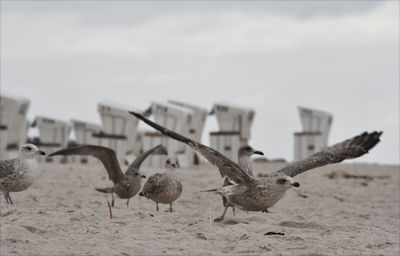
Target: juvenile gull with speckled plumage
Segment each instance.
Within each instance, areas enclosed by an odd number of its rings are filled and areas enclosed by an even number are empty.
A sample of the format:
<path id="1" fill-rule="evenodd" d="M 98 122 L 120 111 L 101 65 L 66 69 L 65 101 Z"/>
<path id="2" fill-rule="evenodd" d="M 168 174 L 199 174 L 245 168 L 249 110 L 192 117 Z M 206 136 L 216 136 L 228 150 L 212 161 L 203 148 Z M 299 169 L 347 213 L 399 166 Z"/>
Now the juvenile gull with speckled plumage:
<path id="1" fill-rule="evenodd" d="M 174 158 L 167 158 L 166 163 L 167 171 L 163 173 L 157 173 L 151 176 L 146 182 L 141 193 L 138 195 L 143 196 L 156 202 L 156 210 L 159 211 L 158 203 L 166 204 L 170 204 L 170 212 L 172 212 L 172 203 L 179 198 L 182 192 L 182 184 L 178 177 L 175 175 L 174 170 L 177 166 L 177 160 Z"/>
<path id="2" fill-rule="evenodd" d="M 127 207 L 129 207 L 129 199 L 137 194 L 141 187 L 141 179 L 146 177 L 140 174 L 139 169 L 143 161 L 150 155 L 164 155 L 168 154 L 164 146 L 159 145 L 147 151 L 135 159 L 133 163 L 129 165 L 127 171 L 123 174 L 115 154 L 114 150 L 106 147 L 91 145 L 82 145 L 63 149 L 53 153 L 49 156 L 62 155 L 89 155 L 97 158 L 102 162 L 108 173 L 109 179 L 113 181 L 114 186 L 106 188 L 96 188 L 97 191 L 104 193 L 111 193 L 112 197 L 111 205 L 114 206 L 114 198 L 113 194 L 116 193 L 120 199 L 127 199 Z"/>
<path id="3" fill-rule="evenodd" d="M 251 176 L 238 165 L 217 151 L 200 143 L 174 132 L 169 130 L 162 126 L 151 121 L 140 114 L 130 110 L 130 113 L 167 136 L 171 137 L 188 145 L 201 154 L 212 164 L 218 168 L 222 176 L 226 176 L 235 184 L 207 191 L 217 193 L 226 197 L 228 202 L 243 210 L 250 211 L 262 211 L 266 212 L 280 200 L 291 187 L 299 187 L 301 185 L 292 178 L 308 170 L 332 163 L 337 163 L 347 159 L 351 159 L 359 157 L 365 154 L 379 142 L 382 132 L 375 131 L 371 133 L 365 132 L 359 135 L 328 147 L 302 160 L 287 165 L 279 170 L 272 173 L 269 177 L 263 178 L 256 178 Z M 222 221 L 222 218 L 218 218 L 214 221 Z"/>
<path id="4" fill-rule="evenodd" d="M 9 192 L 17 192 L 25 190 L 33 183 L 37 175 L 37 168 L 38 164 L 35 157 L 38 155 L 46 155 L 44 151 L 38 149 L 35 145 L 31 144 L 25 144 L 20 147 L 19 152 L 19 157 L 13 159 L 7 160 L 0 160 L 0 189 L 3 193 L 7 204 L 13 204 Z"/>

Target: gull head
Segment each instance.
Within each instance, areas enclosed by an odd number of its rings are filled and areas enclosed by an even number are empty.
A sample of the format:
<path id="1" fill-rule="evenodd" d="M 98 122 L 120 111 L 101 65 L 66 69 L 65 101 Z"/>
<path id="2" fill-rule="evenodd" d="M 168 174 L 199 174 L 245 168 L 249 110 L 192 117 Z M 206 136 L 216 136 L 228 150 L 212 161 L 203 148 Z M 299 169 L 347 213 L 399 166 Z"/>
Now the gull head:
<path id="1" fill-rule="evenodd" d="M 166 161 L 166 167 L 170 169 L 175 168 L 179 167 L 178 166 L 178 162 L 176 158 L 168 158 Z"/>
<path id="2" fill-rule="evenodd" d="M 146 178 L 147 177 L 138 170 L 136 170 L 133 174 L 133 176 L 136 178 L 140 178 L 138 179 L 142 178 Z"/>
<path id="3" fill-rule="evenodd" d="M 253 149 L 251 146 L 247 145 L 240 147 L 239 152 L 239 156 L 250 156 L 254 154 L 264 155 L 263 152 Z"/>
<path id="4" fill-rule="evenodd" d="M 19 153 L 21 157 L 26 158 L 32 158 L 36 156 L 36 155 L 40 155 L 45 156 L 46 154 L 45 152 L 41 150 L 36 146 L 33 144 L 27 143 L 29 144 L 24 144 L 20 146 Z"/>
<path id="5" fill-rule="evenodd" d="M 296 181 L 291 177 L 286 175 L 276 175 L 269 178 L 271 182 L 278 186 L 285 187 L 288 189 L 292 187 L 300 187 L 300 183 Z"/>

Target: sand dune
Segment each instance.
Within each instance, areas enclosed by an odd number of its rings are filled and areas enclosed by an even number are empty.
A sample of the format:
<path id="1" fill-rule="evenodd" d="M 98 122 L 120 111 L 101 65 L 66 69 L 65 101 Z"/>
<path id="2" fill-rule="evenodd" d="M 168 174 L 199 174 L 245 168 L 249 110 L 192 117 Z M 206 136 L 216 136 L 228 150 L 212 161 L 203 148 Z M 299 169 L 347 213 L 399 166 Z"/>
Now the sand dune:
<path id="1" fill-rule="evenodd" d="M 399 166 L 355 164 L 336 164 L 313 170 L 296 177 L 301 184 L 301 188 L 291 189 L 283 199 L 267 213 L 248 213 L 238 210 L 235 217 L 230 209 L 223 223 L 210 222 L 223 211 L 221 198 L 215 194 L 198 192 L 202 190 L 214 188 L 223 184 L 218 171 L 210 165 L 203 165 L 189 169 L 177 169 L 184 186 L 182 196 L 174 203 L 174 213 L 165 212 L 169 205 L 161 205 L 161 212 L 155 212 L 155 203 L 142 197 L 132 197 L 129 210 L 124 200 L 118 199 L 112 211 L 114 219 L 109 218 L 107 203 L 109 196 L 95 191 L 94 187 L 102 187 L 111 184 L 102 165 L 54 164 L 42 163 L 40 167 L 41 173 L 35 184 L 25 192 L 13 193 L 14 206 L 6 206 L 2 197 L 0 213 L 1 227 L 1 238 L 0 255 L 158 255 L 162 254 L 179 255 L 267 254 L 272 255 L 398 255 L 400 235 L 399 205 Z M 278 168 L 281 164 L 255 164 L 256 174 L 265 174 Z M 143 169 L 144 173 L 149 176 L 159 170 Z M 333 171 L 340 173 L 333 178 L 326 176 Z M 343 172 L 357 176 L 344 178 Z"/>

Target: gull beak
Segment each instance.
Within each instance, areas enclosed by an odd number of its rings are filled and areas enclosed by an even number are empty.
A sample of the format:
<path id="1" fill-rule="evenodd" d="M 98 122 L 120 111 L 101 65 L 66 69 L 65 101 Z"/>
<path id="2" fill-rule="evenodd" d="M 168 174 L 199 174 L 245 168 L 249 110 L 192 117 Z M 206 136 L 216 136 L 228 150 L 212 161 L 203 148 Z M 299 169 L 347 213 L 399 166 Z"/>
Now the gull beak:
<path id="1" fill-rule="evenodd" d="M 293 182 L 291 185 L 295 187 L 300 187 L 300 183 L 298 182 Z"/>
<path id="2" fill-rule="evenodd" d="M 260 151 L 254 151 L 253 154 L 264 155 L 264 153 Z"/>
<path id="3" fill-rule="evenodd" d="M 44 151 L 40 150 L 36 152 L 38 153 L 36 154 L 39 154 L 43 156 L 47 155 L 46 154 Z"/>

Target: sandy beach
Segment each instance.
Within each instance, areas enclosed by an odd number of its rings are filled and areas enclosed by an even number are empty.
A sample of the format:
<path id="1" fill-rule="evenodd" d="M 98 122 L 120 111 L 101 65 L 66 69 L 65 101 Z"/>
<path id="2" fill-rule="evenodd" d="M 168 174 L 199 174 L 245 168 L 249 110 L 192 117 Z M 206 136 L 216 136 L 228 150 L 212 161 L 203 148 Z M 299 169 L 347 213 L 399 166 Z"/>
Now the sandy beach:
<path id="1" fill-rule="evenodd" d="M 371 164 L 335 164 L 309 171 L 296 177 L 302 186 L 289 190 L 284 199 L 270 209 L 270 213 L 236 211 L 235 217 L 230 209 L 223 223 L 212 223 L 212 219 L 220 215 L 223 209 L 220 196 L 199 191 L 219 187 L 223 181 L 214 167 L 205 164 L 188 169 L 183 168 L 176 170 L 184 185 L 182 196 L 174 203 L 174 213 L 166 212 L 168 205 L 161 205 L 159 213 L 155 209 L 155 202 L 136 196 L 130 200 L 130 207 L 126 208 L 126 200 L 116 199 L 116 206 L 111 210 L 114 218 L 110 219 L 107 205 L 110 195 L 99 193 L 93 188 L 111 185 L 105 171 L 101 165 L 62 164 L 43 163 L 39 165 L 40 177 L 27 191 L 11 194 L 15 204 L 9 207 L 1 197 L 1 240 L 0 255 L 222 255 L 244 254 L 252 255 L 399 255 L 400 228 L 399 211 L 399 166 Z M 278 168 L 283 164 L 257 163 L 255 167 L 256 175 L 264 175 Z M 148 177 L 159 170 L 146 168 L 142 171 Z M 337 176 L 330 179 L 333 170 Z"/>

